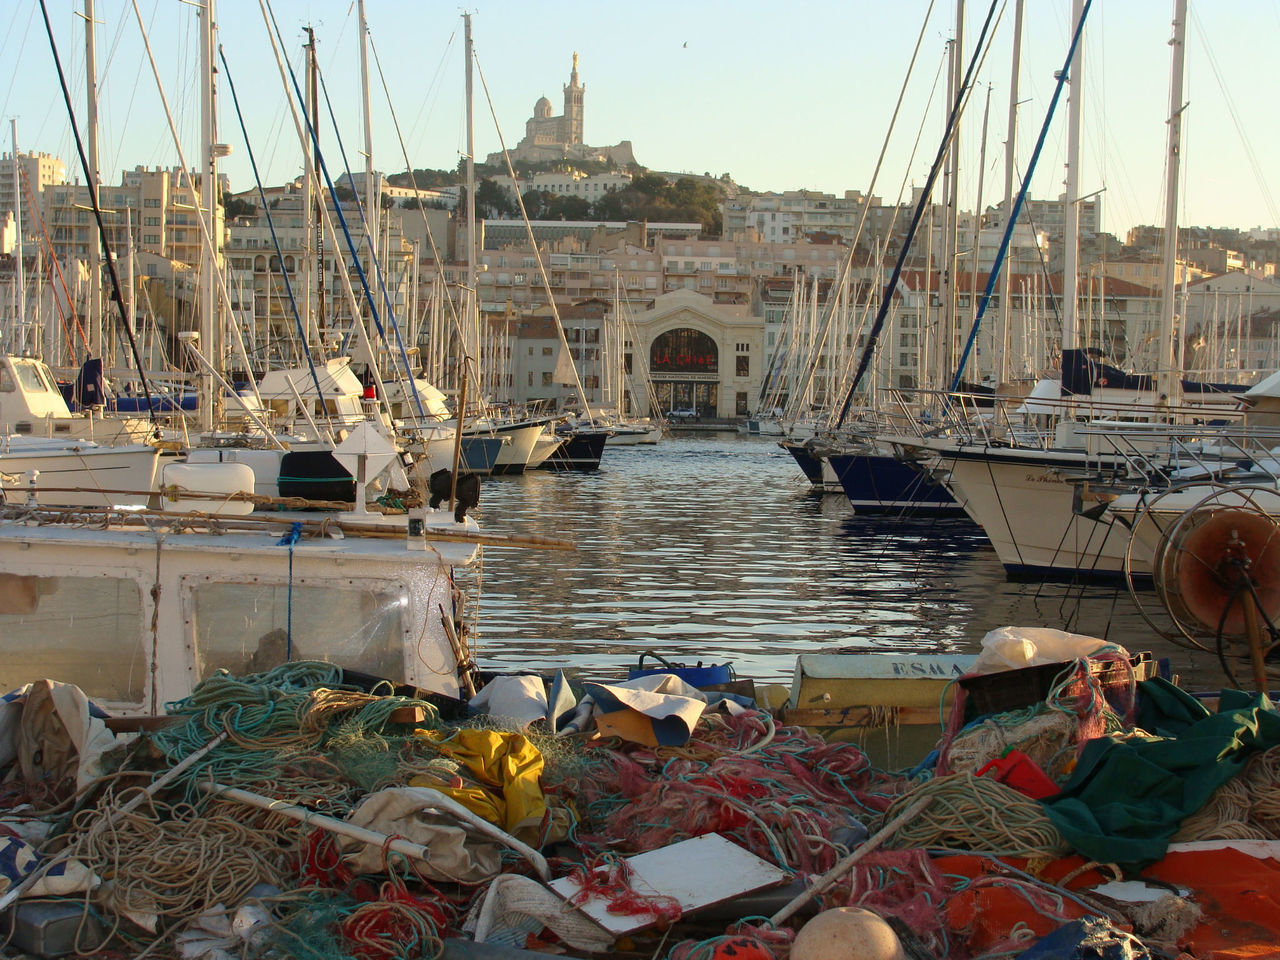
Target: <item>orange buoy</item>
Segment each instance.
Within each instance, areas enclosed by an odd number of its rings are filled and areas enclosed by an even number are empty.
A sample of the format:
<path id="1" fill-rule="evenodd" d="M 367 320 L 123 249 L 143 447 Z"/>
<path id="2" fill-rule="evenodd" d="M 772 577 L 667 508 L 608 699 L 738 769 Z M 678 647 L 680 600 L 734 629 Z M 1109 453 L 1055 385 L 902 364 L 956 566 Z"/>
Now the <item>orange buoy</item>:
<path id="1" fill-rule="evenodd" d="M 813 918 L 799 932 L 791 948 L 791 960 L 905 960 L 905 954 L 896 933 L 884 919 L 871 911 L 855 907 L 841 907 L 824 911 Z"/>

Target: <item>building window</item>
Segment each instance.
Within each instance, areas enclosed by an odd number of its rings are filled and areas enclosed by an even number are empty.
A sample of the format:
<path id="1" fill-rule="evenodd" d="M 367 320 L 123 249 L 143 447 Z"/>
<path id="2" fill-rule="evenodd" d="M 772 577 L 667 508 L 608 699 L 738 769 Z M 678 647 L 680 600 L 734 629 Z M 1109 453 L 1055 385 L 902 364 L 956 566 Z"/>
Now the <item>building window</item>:
<path id="1" fill-rule="evenodd" d="M 737 416 L 745 416 L 749 413 L 748 398 L 748 393 L 740 391 L 736 393 L 735 404 L 735 411 Z"/>
<path id="2" fill-rule="evenodd" d="M 144 198 L 143 202 L 143 206 L 157 208 L 161 206 L 161 201 L 157 198 Z"/>
<path id="3" fill-rule="evenodd" d="M 553 356 L 554 352 L 554 348 L 550 346 L 546 346 L 542 348 L 542 356 Z"/>
<path id="4" fill-rule="evenodd" d="M 736 356 L 736 376 L 743 378 L 750 376 L 750 360 L 749 356 L 743 355 Z"/>
<path id="5" fill-rule="evenodd" d="M 547 387 L 552 386 L 552 374 L 550 371 L 542 372 L 542 386 Z"/>

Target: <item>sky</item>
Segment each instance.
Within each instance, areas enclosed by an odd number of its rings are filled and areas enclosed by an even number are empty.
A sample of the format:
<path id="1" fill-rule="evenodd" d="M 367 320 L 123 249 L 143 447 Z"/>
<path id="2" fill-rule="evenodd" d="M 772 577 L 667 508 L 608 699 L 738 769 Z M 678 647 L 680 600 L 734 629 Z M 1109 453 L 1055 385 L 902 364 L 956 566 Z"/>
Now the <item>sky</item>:
<path id="1" fill-rule="evenodd" d="M 472 8 L 476 57 L 475 138 L 477 157 L 519 141 L 538 96 L 548 96 L 559 113 L 574 51 L 579 53 L 587 143 L 600 147 L 630 139 L 638 162 L 654 170 L 723 174 L 752 190 L 869 191 L 882 144 L 889 143 L 873 193 L 891 202 L 925 179 L 943 129 L 945 81 L 938 76 L 955 23 L 955 0 L 788 0 L 652 0 L 644 4 L 491 0 Z M 1280 0 L 1192 0 L 1188 26 L 1179 223 L 1209 226 L 1280 226 L 1280 125 L 1275 122 L 1275 80 L 1268 68 L 1280 39 Z M 1104 228 L 1120 235 L 1135 223 L 1163 223 L 1172 0 L 1094 0 L 1086 25 L 1080 193 L 1100 191 Z M 466 151 L 462 7 L 431 0 L 367 0 L 369 31 L 391 98 L 371 65 L 374 167 L 391 173 L 405 169 L 397 122 L 413 167 L 452 168 Z M 179 163 L 131 0 L 96 0 L 101 168 L 104 182 L 118 182 L 122 169 Z M 37 0 L 8 0 L 0 6 L 0 113 L 4 151 L 10 150 L 9 119 L 17 118 L 18 149 L 54 152 L 83 180 Z M 215 21 L 263 181 L 277 184 L 301 172 L 302 157 L 258 0 L 217 0 Z M 997 0 L 997 18 L 962 125 L 961 209 L 997 203 L 1003 192 L 1014 0 Z M 305 25 L 316 30 L 321 67 L 350 168 L 364 168 L 356 8 L 352 0 L 272 0 L 289 59 L 299 66 Z M 195 165 L 199 141 L 198 23 L 195 6 L 182 0 L 137 0 L 186 157 Z M 1070 0 L 1026 0 L 1018 110 L 1017 165 L 1020 175 L 1032 153 L 1070 37 Z M 84 1 L 46 0 L 80 127 L 85 119 Z M 253 188 L 253 175 L 224 71 L 218 78 L 219 139 L 234 149 L 221 166 L 237 191 Z M 1066 119 L 1065 101 L 1050 125 L 1030 195 L 1055 198 L 1063 192 Z M 971 58 L 990 0 L 969 0 L 965 15 L 964 57 Z M 335 176 L 344 163 L 327 120 L 320 137 Z M 903 103 L 891 135 L 890 121 L 905 80 Z M 985 154 L 980 132 L 990 91 Z M 919 37 L 919 53 L 909 80 L 907 70 Z"/>

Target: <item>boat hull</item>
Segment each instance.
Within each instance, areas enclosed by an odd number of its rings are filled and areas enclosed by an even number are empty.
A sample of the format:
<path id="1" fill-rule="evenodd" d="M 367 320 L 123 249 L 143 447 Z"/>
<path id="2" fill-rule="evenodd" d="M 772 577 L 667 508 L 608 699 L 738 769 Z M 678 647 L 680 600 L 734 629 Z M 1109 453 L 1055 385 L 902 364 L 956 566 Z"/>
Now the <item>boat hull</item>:
<path id="1" fill-rule="evenodd" d="M 28 493 L 26 478 L 30 471 L 36 471 L 37 500 L 43 506 L 146 506 L 155 494 L 160 453 L 157 448 L 147 445 L 108 447 L 70 445 L 42 450 L 11 451 L 0 456 L 0 473 L 14 477 L 14 484 L 4 484 L 4 498 L 7 503 L 23 503 Z"/>
<path id="2" fill-rule="evenodd" d="M 607 430 L 597 432 L 576 432 L 565 438 L 564 443 L 553 451 L 540 468 L 559 472 L 590 472 L 599 468 L 608 436 Z"/>
<path id="3" fill-rule="evenodd" d="M 859 452 L 832 454 L 828 459 L 844 491 L 856 513 L 865 514 L 959 515 L 964 509 L 943 485 L 915 467 L 888 454 Z"/>
<path id="4" fill-rule="evenodd" d="M 1070 479 L 1099 464 L 1082 453 L 1030 451 L 993 447 L 938 453 L 948 466 L 947 484 L 968 515 L 983 528 L 1011 579 L 1062 580 L 1077 582 L 1111 582 L 1124 578 L 1130 532 L 1121 524 L 1092 519 L 1080 510 L 1080 481 Z M 1149 551 L 1136 557 L 1132 573 L 1141 578 L 1150 578 Z"/>

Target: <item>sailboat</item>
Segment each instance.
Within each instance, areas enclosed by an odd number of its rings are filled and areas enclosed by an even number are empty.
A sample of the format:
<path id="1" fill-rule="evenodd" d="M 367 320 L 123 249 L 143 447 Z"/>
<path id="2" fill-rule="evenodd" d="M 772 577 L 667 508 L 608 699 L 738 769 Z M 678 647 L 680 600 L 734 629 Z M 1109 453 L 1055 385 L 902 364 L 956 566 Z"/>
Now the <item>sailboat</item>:
<path id="1" fill-rule="evenodd" d="M 983 527 L 1010 576 L 1079 580 L 1112 579 L 1123 574 L 1129 542 L 1128 531 L 1118 524 L 1098 524 L 1105 506 L 1084 496 L 1090 485 L 1173 475 L 1199 457 L 1216 432 L 1207 422 L 1240 419 L 1235 400 L 1246 386 L 1189 384 L 1175 372 L 1173 284 L 1185 4 L 1176 0 L 1167 175 L 1162 342 L 1166 349 L 1157 377 L 1128 375 L 1073 344 L 1076 293 L 1074 245 L 1068 244 L 1064 305 L 1064 348 L 1060 376 L 1027 399 L 1010 402 L 999 411 L 1006 421 L 953 419 L 950 434 L 890 438 L 902 455 L 930 461 L 968 514 Z M 1075 7 L 1076 36 L 1069 71 L 1072 83 L 1067 209 L 1074 216 L 1081 84 L 1079 38 L 1090 3 L 1077 0 Z M 1038 418 L 1048 429 L 1034 430 Z"/>

